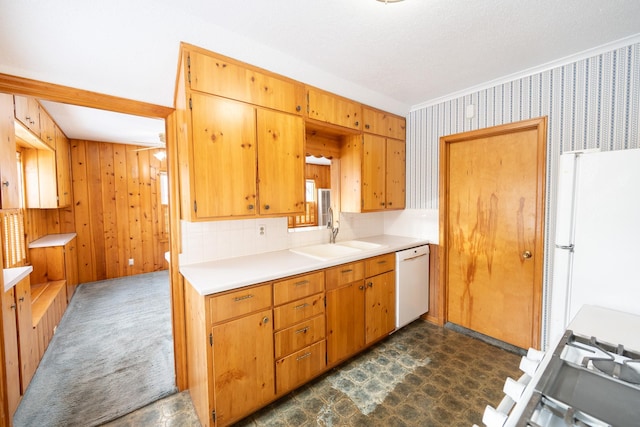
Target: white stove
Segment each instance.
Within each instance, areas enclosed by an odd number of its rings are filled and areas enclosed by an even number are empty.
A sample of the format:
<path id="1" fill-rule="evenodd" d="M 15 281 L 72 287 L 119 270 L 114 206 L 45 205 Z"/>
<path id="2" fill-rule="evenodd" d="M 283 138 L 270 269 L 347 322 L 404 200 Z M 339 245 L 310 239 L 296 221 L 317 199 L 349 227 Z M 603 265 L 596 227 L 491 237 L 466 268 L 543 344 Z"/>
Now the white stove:
<path id="1" fill-rule="evenodd" d="M 531 349 L 519 365 L 525 373 L 517 382 L 508 378 L 504 388 L 506 396 L 496 409 L 487 406 L 482 422 L 488 427 L 518 427 L 567 426 L 589 427 L 612 426 L 620 427 L 640 426 L 640 316 L 593 306 L 584 306 L 572 321 L 554 349 L 544 354 Z"/>

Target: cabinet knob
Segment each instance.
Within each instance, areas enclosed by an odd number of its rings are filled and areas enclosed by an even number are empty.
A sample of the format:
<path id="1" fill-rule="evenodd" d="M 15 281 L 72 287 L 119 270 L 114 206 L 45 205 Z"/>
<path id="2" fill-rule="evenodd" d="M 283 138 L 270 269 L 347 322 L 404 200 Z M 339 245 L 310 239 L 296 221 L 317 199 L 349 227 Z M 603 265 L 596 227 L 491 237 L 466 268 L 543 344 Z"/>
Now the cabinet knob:
<path id="1" fill-rule="evenodd" d="M 264 206 L 265 210 L 269 210 L 270 208 L 270 204 L 269 206 L 268 204 Z"/>
<path id="2" fill-rule="evenodd" d="M 9 181 L 3 181 L 2 184 L 3 186 L 8 187 L 9 187 L 10 184 Z"/>
<path id="3" fill-rule="evenodd" d="M 388 205 L 391 206 L 392 206 L 392 202 L 389 202 Z"/>
<path id="4" fill-rule="evenodd" d="M 371 282 L 370 282 L 366 285 L 371 288 L 373 287 L 373 283 Z"/>
<path id="5" fill-rule="evenodd" d="M 359 121 L 356 121 L 355 124 L 356 127 L 360 126 L 359 125 Z"/>
<path id="6" fill-rule="evenodd" d="M 370 125 L 369 124 L 365 124 L 365 129 L 370 129 Z"/>
<path id="7" fill-rule="evenodd" d="M 381 206 L 385 206 L 385 203 L 383 202 L 380 203 Z"/>
<path id="8" fill-rule="evenodd" d="M 265 324 L 269 323 L 269 317 L 265 316 L 262 321 L 264 325 Z"/>
<path id="9" fill-rule="evenodd" d="M 251 210 L 255 209 L 254 208 L 254 206 L 255 205 L 252 204 L 248 205 L 248 209 Z"/>
<path id="10" fill-rule="evenodd" d="M 10 307 L 11 309 L 15 309 L 16 307 L 15 303 L 14 305 L 13 303 Z"/>
<path id="11" fill-rule="evenodd" d="M 22 302 L 25 300 L 25 297 L 23 296 L 19 298 L 19 301 Z"/>
<path id="12" fill-rule="evenodd" d="M 301 111 L 301 106 L 299 105 L 297 106 L 296 107 L 296 111 L 299 112 Z"/>
<path id="13" fill-rule="evenodd" d="M 365 286 L 364 285 L 360 285 L 359 288 L 360 290 L 364 290 L 365 288 Z"/>

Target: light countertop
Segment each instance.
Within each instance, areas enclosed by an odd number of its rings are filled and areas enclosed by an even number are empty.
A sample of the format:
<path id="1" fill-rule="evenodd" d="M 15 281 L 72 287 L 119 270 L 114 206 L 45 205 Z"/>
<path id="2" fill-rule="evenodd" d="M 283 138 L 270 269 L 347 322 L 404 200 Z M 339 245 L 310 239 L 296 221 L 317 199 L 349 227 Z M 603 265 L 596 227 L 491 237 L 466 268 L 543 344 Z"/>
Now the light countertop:
<path id="1" fill-rule="evenodd" d="M 61 234 L 50 234 L 33 241 L 28 245 L 29 249 L 36 248 L 50 247 L 63 246 L 72 240 L 72 239 L 78 235 L 75 233 L 65 233 Z"/>
<path id="2" fill-rule="evenodd" d="M 3 269 L 4 289 L 5 293 L 26 277 L 33 271 L 33 266 L 26 266 L 24 267 L 17 267 L 13 268 Z"/>
<path id="3" fill-rule="evenodd" d="M 315 259 L 286 250 L 258 254 L 180 266 L 180 272 L 200 295 L 207 295 L 290 276 L 334 266 L 430 243 L 428 240 L 408 237 L 387 235 L 372 236 L 356 240 L 380 244 L 379 248 L 365 250 L 345 256 L 324 261 Z"/>

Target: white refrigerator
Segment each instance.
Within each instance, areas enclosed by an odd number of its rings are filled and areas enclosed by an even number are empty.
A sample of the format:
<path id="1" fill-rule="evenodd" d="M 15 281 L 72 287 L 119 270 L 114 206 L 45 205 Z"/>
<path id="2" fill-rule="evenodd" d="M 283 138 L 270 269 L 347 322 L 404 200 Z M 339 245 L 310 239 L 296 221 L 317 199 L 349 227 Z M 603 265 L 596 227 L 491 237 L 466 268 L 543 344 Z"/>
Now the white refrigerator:
<path id="1" fill-rule="evenodd" d="M 591 304 L 640 315 L 640 148 L 620 151 L 569 153 L 560 156 L 554 257 L 549 324 L 549 342 L 553 345 L 582 305 Z"/>

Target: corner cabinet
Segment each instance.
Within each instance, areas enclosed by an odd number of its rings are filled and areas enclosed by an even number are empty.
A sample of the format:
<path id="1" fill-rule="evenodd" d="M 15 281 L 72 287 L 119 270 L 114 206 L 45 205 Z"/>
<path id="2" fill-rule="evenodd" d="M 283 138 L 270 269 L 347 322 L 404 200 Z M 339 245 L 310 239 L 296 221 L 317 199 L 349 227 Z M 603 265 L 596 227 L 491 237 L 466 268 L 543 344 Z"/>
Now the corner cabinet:
<path id="1" fill-rule="evenodd" d="M 304 122 L 300 112 L 302 89 L 301 85 L 244 67 L 230 60 L 194 51 L 184 52 L 176 103 L 181 131 L 177 139 L 183 201 L 183 213 L 188 220 L 227 218 L 248 218 L 258 216 L 290 215 L 303 212 L 305 199 L 304 190 Z"/>

